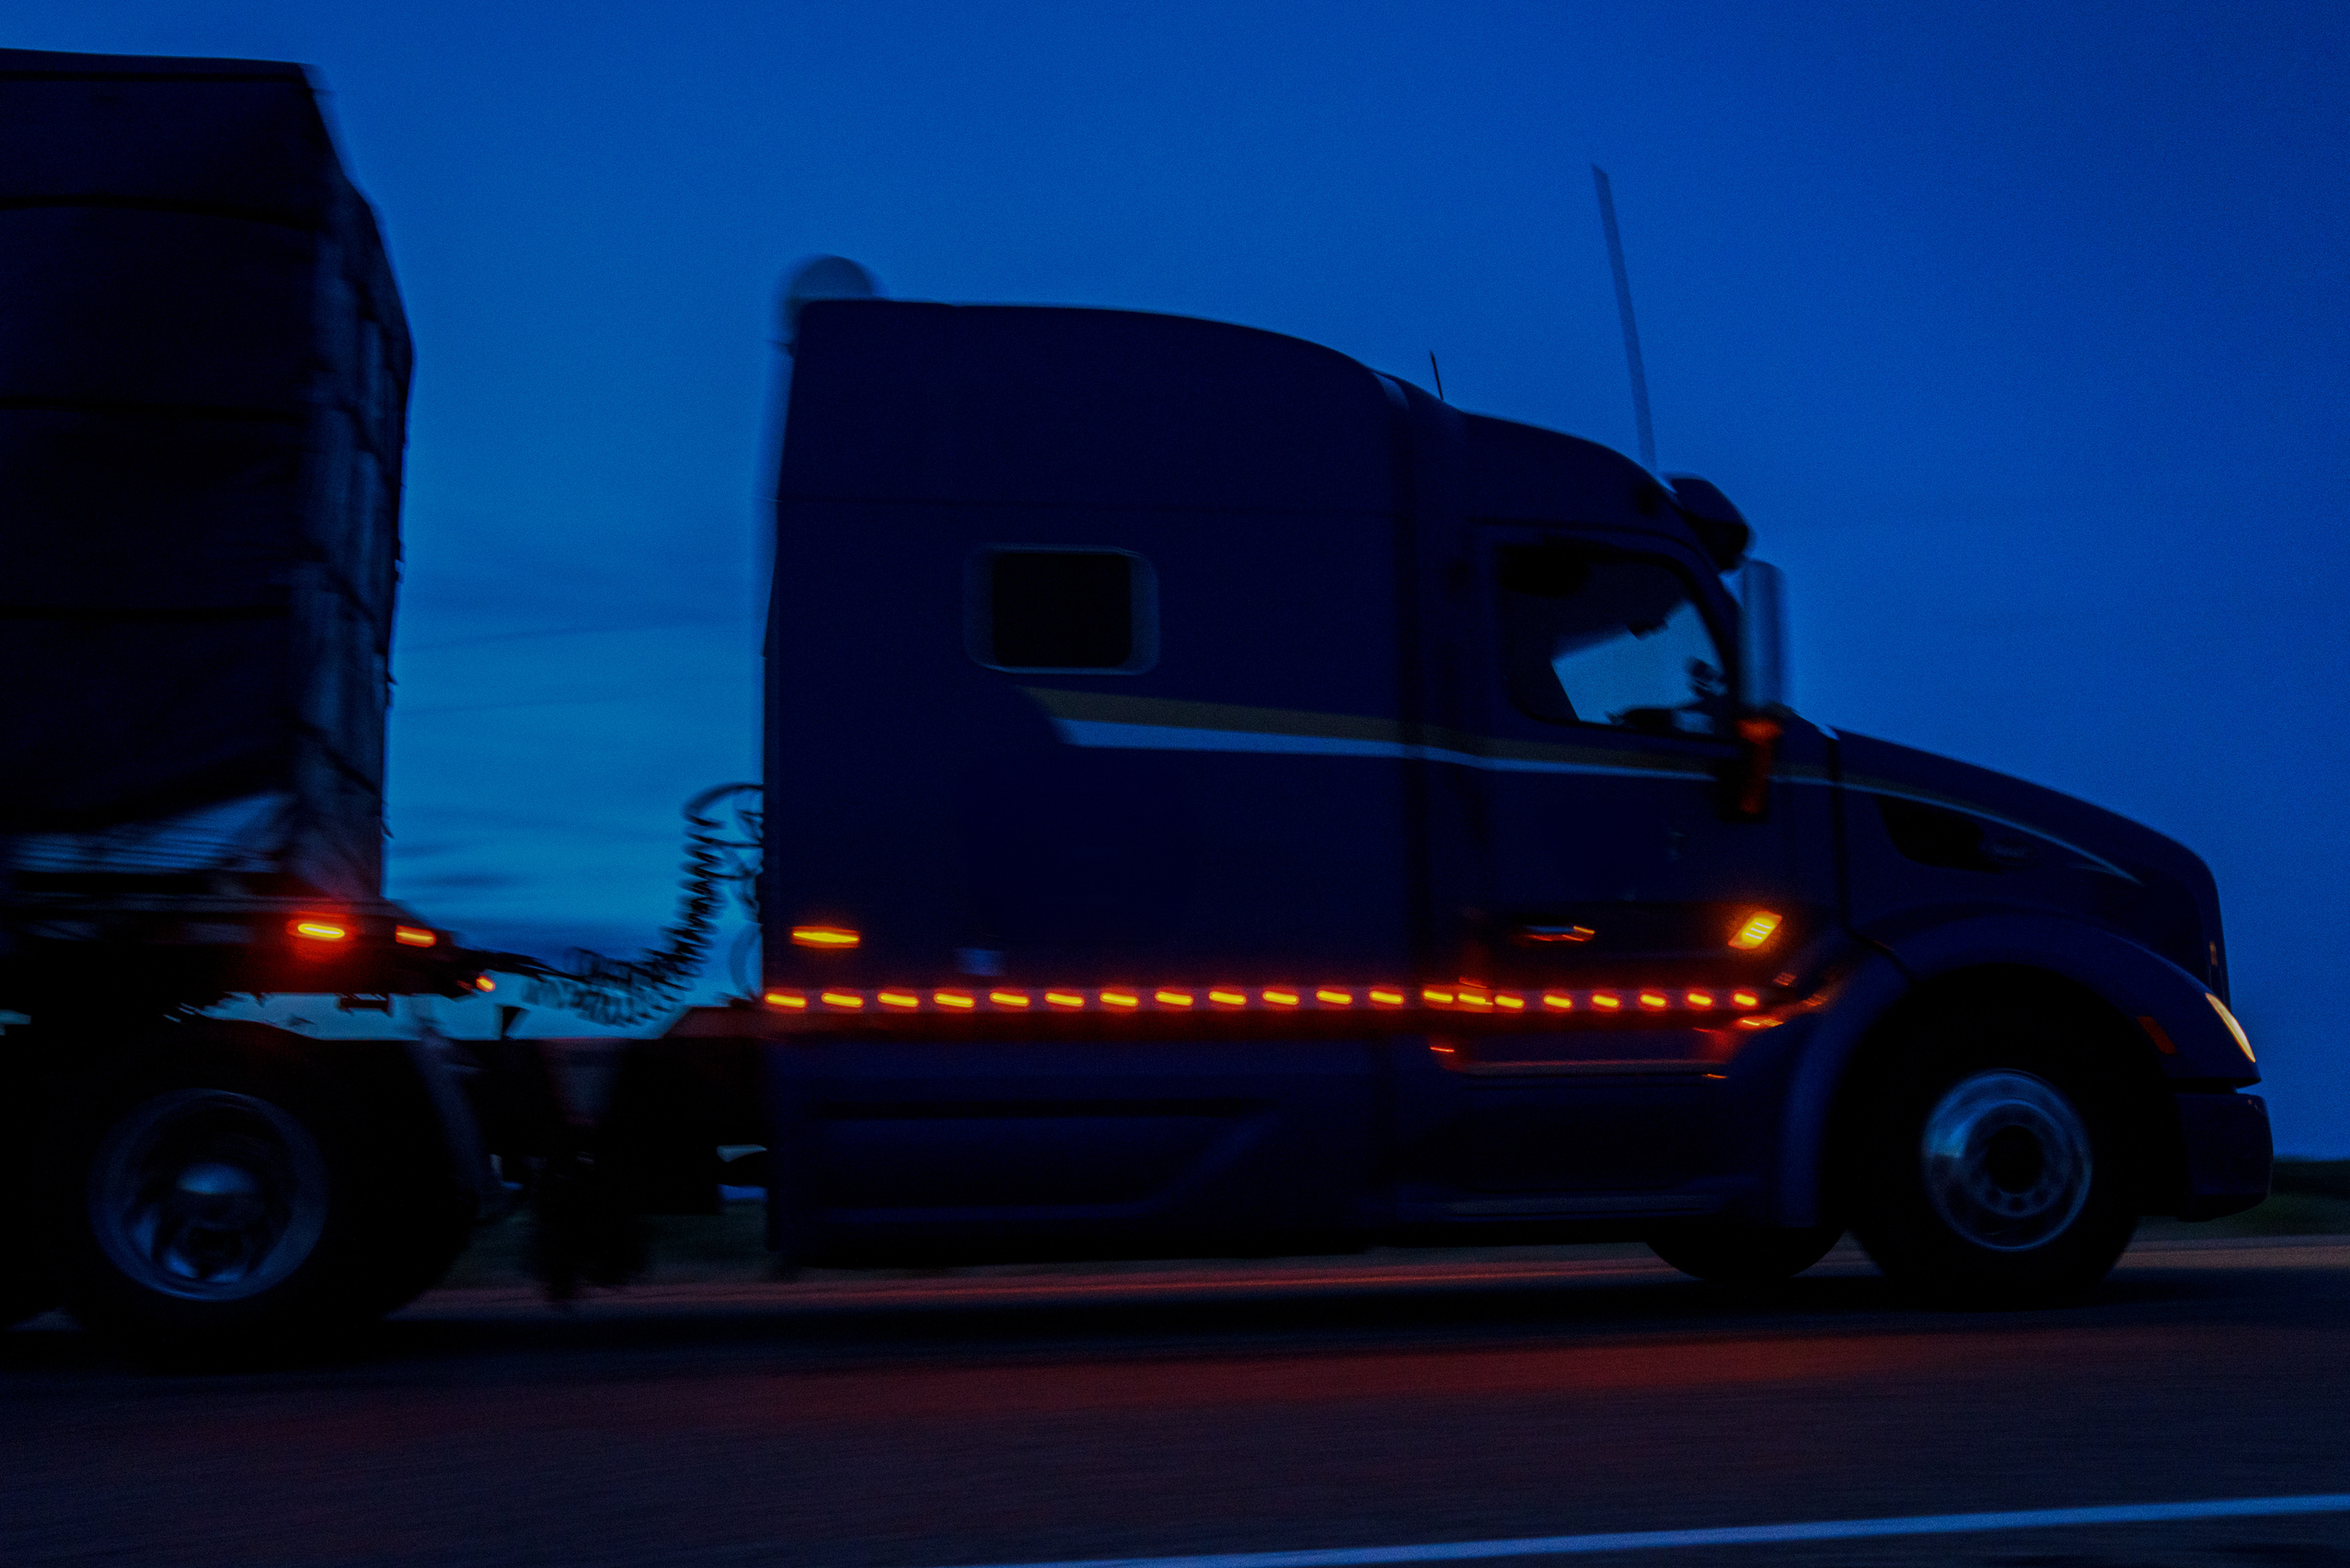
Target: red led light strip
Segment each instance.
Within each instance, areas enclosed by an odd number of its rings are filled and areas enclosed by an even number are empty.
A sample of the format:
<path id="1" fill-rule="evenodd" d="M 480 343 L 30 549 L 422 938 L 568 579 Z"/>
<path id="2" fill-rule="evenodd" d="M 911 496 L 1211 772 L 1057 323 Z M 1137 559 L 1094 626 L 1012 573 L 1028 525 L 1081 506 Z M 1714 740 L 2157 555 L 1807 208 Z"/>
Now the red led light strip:
<path id="1" fill-rule="evenodd" d="M 1768 1027 L 1780 1020 L 1758 1015 L 1765 1003 L 1759 991 L 1740 987 L 1606 987 L 1592 989 L 1506 990 L 1455 984 L 1407 987 L 1388 985 L 1303 986 L 1166 986 L 934 988 L 888 987 L 871 992 L 835 988 L 768 990 L 763 998 L 770 1009 L 784 1014 L 853 1014 L 872 1010 L 894 1014 L 979 1015 L 1096 1013 L 1112 1015 L 1250 1012 L 1270 1013 L 1426 1010 L 1501 1017 L 1668 1015 L 1682 1022 L 1712 1018 L 1745 1028 Z"/>

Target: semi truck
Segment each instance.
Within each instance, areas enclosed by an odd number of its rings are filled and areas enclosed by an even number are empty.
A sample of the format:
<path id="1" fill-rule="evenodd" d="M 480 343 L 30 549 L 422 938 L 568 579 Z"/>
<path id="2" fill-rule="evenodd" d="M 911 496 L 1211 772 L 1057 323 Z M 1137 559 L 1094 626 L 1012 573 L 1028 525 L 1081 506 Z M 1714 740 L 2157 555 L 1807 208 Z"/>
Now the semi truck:
<path id="1" fill-rule="evenodd" d="M 379 895 L 382 761 L 408 345 L 382 245 L 294 65 L 5 52 L 10 340 L 0 364 L 9 652 L 0 967 L 13 1242 L 0 1284 L 10 1320 L 63 1303 L 91 1327 L 146 1342 L 311 1332 L 382 1313 L 421 1291 L 519 1185 L 540 1194 L 558 1275 L 626 1276 L 629 1215 L 710 1210 L 722 1182 L 762 1186 L 778 1266 L 1342 1252 L 1374 1247 L 1638 1239 L 1696 1277 L 1753 1285 L 1800 1274 L 1848 1232 L 1906 1290 L 1931 1299 L 2053 1300 L 2091 1291 L 2148 1214 L 2215 1218 L 2265 1195 L 2272 1147 L 2252 1050 L 2233 1014 L 2214 879 L 2185 847 L 2110 812 L 1995 772 L 1807 721 L 1788 701 L 1782 585 L 1723 491 L 1554 430 L 1470 413 L 1331 350 L 1249 327 L 1138 312 L 894 301 L 834 258 L 804 271 L 787 298 L 755 875 L 759 987 L 614 1045 L 609 1090 L 585 1104 L 532 1041 L 326 1040 L 216 1015 L 235 992 L 329 994 L 361 1009 L 520 975 L 569 998 L 665 996 L 706 935 L 723 829 L 697 802 L 693 873 L 670 947 L 637 964 L 578 966 L 479 951 Z"/>

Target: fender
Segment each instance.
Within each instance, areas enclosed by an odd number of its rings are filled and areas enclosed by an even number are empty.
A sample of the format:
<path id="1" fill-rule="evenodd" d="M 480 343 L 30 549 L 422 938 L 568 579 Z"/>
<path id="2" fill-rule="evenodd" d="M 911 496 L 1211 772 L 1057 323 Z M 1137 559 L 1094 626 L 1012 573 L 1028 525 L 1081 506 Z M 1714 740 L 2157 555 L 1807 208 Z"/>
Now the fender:
<path id="1" fill-rule="evenodd" d="M 1918 983 L 1964 968 L 1999 963 L 2040 969 L 2076 981 L 2139 1024 L 2167 1078 L 2224 1081 L 2239 1087 L 2259 1082 L 2260 1073 L 2250 1053 L 2237 1044 L 2202 979 L 2107 927 L 2051 912 L 1988 913 L 1904 930 L 1893 925 L 1870 934 Z"/>
<path id="2" fill-rule="evenodd" d="M 2137 1022 L 2166 1077 L 2181 1089 L 2258 1082 L 2258 1068 L 2228 1031 L 2201 981 L 2155 953 L 2103 927 L 2050 912 L 1999 912 L 1904 926 L 1872 935 L 1864 955 L 1832 984 L 1826 1007 L 1814 1018 L 1786 1090 L 1769 1208 L 1775 1224 L 1801 1227 L 1819 1223 L 1821 1181 L 1829 1116 L 1850 1059 L 1870 1032 L 1922 982 L 1969 968 L 1998 965 L 2036 969 L 2076 982 Z"/>

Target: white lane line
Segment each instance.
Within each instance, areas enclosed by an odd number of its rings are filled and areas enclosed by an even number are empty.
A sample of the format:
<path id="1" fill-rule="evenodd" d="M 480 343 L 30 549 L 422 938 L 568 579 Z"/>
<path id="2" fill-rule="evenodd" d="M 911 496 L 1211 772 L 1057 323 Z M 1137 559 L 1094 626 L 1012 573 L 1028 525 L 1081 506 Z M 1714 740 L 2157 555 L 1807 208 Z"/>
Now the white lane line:
<path id="1" fill-rule="evenodd" d="M 1084 1560 L 997 1565 L 993 1568 L 1356 1568 L 1360 1565 L 1434 1562 L 1677 1548 L 1918 1536 L 2100 1525 L 2134 1524 L 2350 1512 L 2350 1493 L 2257 1498 L 1972 1513 L 1705 1528 L 1614 1532 L 1406 1546 Z"/>

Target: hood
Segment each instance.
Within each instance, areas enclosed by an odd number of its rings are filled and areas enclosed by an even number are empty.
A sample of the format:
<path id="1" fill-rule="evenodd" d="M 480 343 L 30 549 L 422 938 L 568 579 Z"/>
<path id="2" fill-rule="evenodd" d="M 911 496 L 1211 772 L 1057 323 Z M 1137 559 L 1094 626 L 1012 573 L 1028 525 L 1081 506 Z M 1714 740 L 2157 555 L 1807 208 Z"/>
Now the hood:
<path id="1" fill-rule="evenodd" d="M 2076 910 L 2120 929 L 2203 981 L 2224 999 L 2229 996 L 2216 882 L 2203 860 L 2185 846 L 2135 821 L 2071 796 L 1994 771 L 1886 741 L 1839 731 L 1837 738 L 1841 780 L 1847 789 L 1889 803 L 1889 822 L 1903 806 L 1916 807 L 1946 852 L 1995 854 L 1999 840 L 2033 840 L 2080 875 L 2085 907 Z M 1992 859 L 1979 869 L 1999 870 Z"/>

